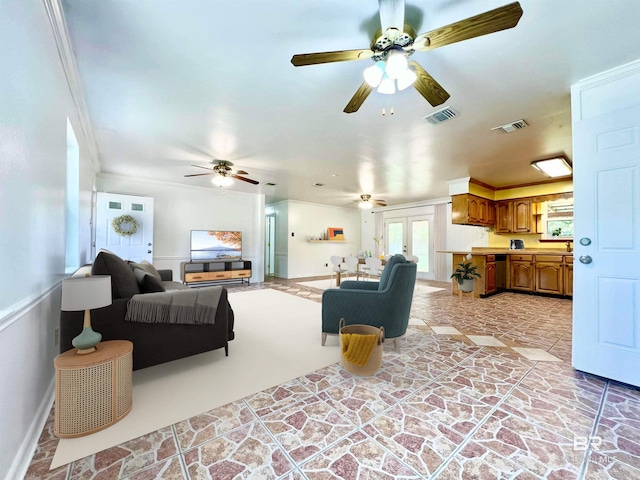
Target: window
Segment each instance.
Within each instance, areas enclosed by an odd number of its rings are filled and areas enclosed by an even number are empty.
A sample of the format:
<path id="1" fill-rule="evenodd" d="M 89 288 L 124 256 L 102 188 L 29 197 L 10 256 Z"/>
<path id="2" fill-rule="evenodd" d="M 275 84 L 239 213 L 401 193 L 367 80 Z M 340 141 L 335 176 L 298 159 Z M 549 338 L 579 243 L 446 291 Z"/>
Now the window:
<path id="1" fill-rule="evenodd" d="M 542 216 L 542 239 L 551 240 L 569 240 L 573 239 L 574 220 L 573 217 L 573 199 L 564 199 L 551 202 L 547 202 L 543 203 Z"/>

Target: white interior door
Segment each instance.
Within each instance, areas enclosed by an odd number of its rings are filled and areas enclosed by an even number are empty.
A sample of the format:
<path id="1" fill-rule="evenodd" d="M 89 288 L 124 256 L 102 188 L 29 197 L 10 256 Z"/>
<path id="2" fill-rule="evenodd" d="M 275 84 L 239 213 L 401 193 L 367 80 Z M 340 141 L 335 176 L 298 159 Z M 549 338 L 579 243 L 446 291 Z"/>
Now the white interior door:
<path id="1" fill-rule="evenodd" d="M 96 254 L 102 248 L 110 251 L 124 259 L 139 262 L 143 260 L 153 263 L 153 221 L 154 199 L 150 197 L 135 196 L 98 192 L 97 196 L 96 223 Z M 138 228 L 135 234 L 127 236 L 123 236 L 116 233 L 112 226 L 113 219 L 126 214 L 131 215 L 137 222 Z"/>
<path id="2" fill-rule="evenodd" d="M 575 225 L 573 321 L 573 344 L 572 365 L 577 369 L 640 387 L 640 274 L 638 268 L 640 264 L 640 106 L 576 122 L 574 130 L 574 163 Z"/>

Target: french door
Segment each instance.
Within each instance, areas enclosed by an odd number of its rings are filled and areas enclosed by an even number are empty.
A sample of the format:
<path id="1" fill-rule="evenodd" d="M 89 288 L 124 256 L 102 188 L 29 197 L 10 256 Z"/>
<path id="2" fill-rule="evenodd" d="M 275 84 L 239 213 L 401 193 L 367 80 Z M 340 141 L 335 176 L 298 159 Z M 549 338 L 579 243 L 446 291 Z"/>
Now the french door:
<path id="1" fill-rule="evenodd" d="M 385 254 L 394 255 L 394 254 L 411 255 L 418 257 L 418 263 L 417 276 L 421 279 L 434 279 L 433 259 L 434 257 L 434 234 L 433 236 L 434 215 L 422 215 L 420 216 L 415 216 L 392 218 L 385 220 L 384 225 L 385 236 L 384 243 Z"/>

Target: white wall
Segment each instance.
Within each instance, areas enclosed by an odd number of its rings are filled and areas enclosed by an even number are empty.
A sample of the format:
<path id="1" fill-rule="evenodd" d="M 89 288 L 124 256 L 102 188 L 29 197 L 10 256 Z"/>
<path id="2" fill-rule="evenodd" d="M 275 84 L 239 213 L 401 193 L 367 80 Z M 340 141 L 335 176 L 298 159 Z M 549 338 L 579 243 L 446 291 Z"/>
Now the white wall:
<path id="1" fill-rule="evenodd" d="M 284 278 L 296 278 L 327 275 L 331 273 L 330 256 L 335 255 L 346 256 L 350 254 L 357 254 L 360 249 L 361 241 L 360 210 L 350 209 L 309 203 L 289 200 L 270 205 L 268 210 L 276 212 L 276 276 Z M 343 227 L 346 242 L 333 242 L 311 243 L 307 241 L 310 236 L 319 237 L 331 227 Z"/>
<path id="2" fill-rule="evenodd" d="M 98 190 L 106 192 L 154 197 L 154 239 L 153 262 L 157 268 L 174 270 L 174 279 L 180 280 L 180 263 L 190 261 L 190 233 L 191 229 L 242 231 L 242 259 L 252 261 L 252 273 L 251 282 L 264 282 L 264 195 L 227 191 L 222 195 L 220 188 L 198 187 L 109 175 L 100 175 L 97 182 Z"/>
<path id="3" fill-rule="evenodd" d="M 87 141 L 79 124 L 43 2 L 35 1 L 7 0 L 0 2 L 0 261 L 3 275 L 0 280 L 0 380 L 0 478 L 21 478 L 29 463 L 53 399 L 53 360 L 59 350 L 54 344 L 54 329 L 59 325 L 60 283 L 65 271 L 65 200 L 66 188 L 67 116 L 74 127 L 80 147 L 80 218 L 79 259 L 84 262 L 89 249 L 91 192 L 94 176 Z"/>

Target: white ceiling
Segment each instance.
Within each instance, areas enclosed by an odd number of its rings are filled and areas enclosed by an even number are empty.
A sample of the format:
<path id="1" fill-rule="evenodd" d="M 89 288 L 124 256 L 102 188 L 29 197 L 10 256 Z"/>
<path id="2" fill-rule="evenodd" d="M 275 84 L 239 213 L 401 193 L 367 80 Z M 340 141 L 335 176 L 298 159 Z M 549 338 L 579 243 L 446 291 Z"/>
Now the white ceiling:
<path id="1" fill-rule="evenodd" d="M 412 55 L 451 95 L 447 102 L 460 116 L 434 127 L 421 119 L 434 110 L 413 87 L 389 97 L 373 92 L 357 113 L 346 114 L 342 111 L 362 81 L 362 72 L 372 60 L 294 67 L 289 63 L 293 54 L 367 48 L 379 23 L 377 0 L 326 0 L 314 2 L 295 0 L 61 0 L 67 22 L 103 172 L 212 187 L 209 176 L 187 178 L 183 175 L 204 172 L 190 165 L 205 165 L 213 159 L 229 159 L 261 183 L 257 186 L 238 181 L 229 189 L 266 194 L 267 204 L 286 198 L 342 206 L 368 192 L 392 205 L 448 196 L 448 180 L 469 176 L 497 187 L 545 180 L 529 164 L 533 160 L 564 152 L 571 160 L 570 86 L 580 79 L 640 58 L 640 0 L 520 0 L 524 14 L 515 28 Z M 420 33 L 508 4 L 511 0 L 407 0 L 406 20 Z M 523 118 L 530 126 L 509 135 L 491 131 L 492 127 Z"/>

